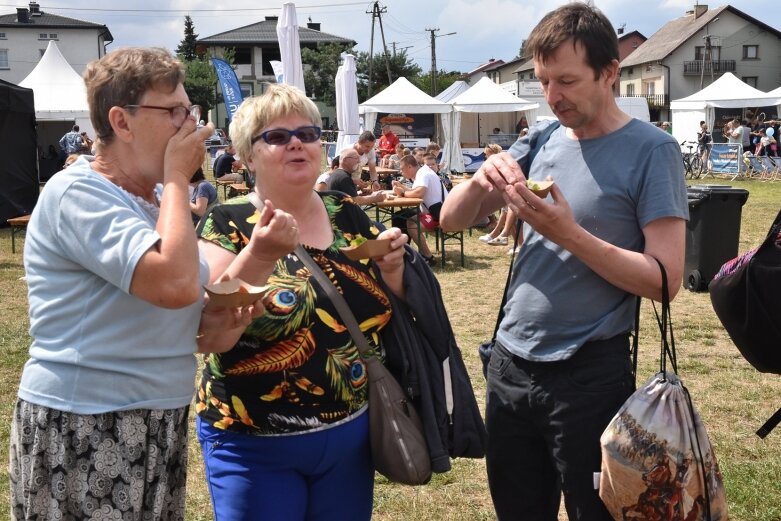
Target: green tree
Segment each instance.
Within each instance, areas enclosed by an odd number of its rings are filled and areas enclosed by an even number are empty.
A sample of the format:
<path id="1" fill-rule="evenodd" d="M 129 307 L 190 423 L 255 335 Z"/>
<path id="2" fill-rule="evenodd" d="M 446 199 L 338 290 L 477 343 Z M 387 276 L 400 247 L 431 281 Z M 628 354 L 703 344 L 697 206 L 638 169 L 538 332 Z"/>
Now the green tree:
<path id="1" fill-rule="evenodd" d="M 464 74 L 456 71 L 448 71 L 440 70 L 437 74 L 437 94 L 438 94 L 450 87 L 455 81 L 464 79 Z M 414 85 L 424 92 L 431 94 L 431 74 L 430 71 L 415 78 L 408 78 Z"/>
<path id="2" fill-rule="evenodd" d="M 304 71 L 304 80 L 308 95 L 312 95 L 316 99 L 330 106 L 335 106 L 335 78 L 338 67 L 341 61 L 340 55 L 345 52 L 351 52 L 352 46 L 336 43 L 320 44 L 316 49 L 303 48 L 301 52 L 302 63 L 310 66 Z"/>
<path id="3" fill-rule="evenodd" d="M 389 57 L 389 63 L 391 74 L 391 81 L 395 81 L 400 77 L 404 77 L 414 83 L 423 70 L 419 66 L 410 60 L 405 51 L 401 51 L 394 55 Z M 372 68 L 372 83 L 371 94 L 374 96 L 389 85 L 384 53 L 379 53 L 374 56 Z M 369 71 L 369 52 L 359 52 L 356 57 L 356 61 L 358 80 L 358 92 L 359 102 L 368 99 Z"/>
<path id="4" fill-rule="evenodd" d="M 184 25 L 184 37 L 181 41 L 176 49 L 176 54 L 181 57 L 185 61 L 191 61 L 197 59 L 196 48 L 196 43 L 198 35 L 194 33 L 194 25 L 190 16 L 186 14 Z"/>
<path id="5" fill-rule="evenodd" d="M 528 39 L 523 39 L 521 43 L 521 46 L 519 52 L 518 57 L 525 57 L 527 60 L 531 58 L 530 56 L 527 56 L 527 52 L 526 48 Z"/>
<path id="6" fill-rule="evenodd" d="M 184 86 L 191 103 L 196 104 L 201 106 L 203 111 L 204 119 L 207 112 L 213 108 L 222 99 L 217 99 L 216 90 L 217 77 L 211 62 L 204 59 L 196 59 L 184 62 L 186 69 L 186 75 Z"/>

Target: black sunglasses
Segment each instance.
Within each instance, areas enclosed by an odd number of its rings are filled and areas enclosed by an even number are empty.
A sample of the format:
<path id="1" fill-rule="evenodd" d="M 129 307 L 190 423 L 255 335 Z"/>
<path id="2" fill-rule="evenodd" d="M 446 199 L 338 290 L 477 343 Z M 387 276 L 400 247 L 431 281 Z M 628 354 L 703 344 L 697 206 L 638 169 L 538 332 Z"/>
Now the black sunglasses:
<path id="1" fill-rule="evenodd" d="M 262 138 L 267 144 L 274 145 L 283 145 L 288 144 L 292 136 L 296 136 L 302 143 L 312 143 L 319 140 L 322 132 L 321 128 L 316 126 L 304 126 L 291 130 L 281 128 L 268 130 L 255 137 L 251 140 L 251 144 L 253 144 Z"/>

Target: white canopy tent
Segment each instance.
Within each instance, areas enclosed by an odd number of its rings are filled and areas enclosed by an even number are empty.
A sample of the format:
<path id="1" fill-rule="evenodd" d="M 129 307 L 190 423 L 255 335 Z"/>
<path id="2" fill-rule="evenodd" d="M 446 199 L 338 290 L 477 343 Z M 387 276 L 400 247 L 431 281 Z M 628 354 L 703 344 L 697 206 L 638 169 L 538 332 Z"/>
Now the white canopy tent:
<path id="1" fill-rule="evenodd" d="M 428 95 L 416 87 L 404 77 L 400 77 L 392 84 L 376 95 L 359 105 L 359 113 L 364 114 L 364 129 L 373 129 L 376 123 L 377 113 L 406 113 L 425 114 L 429 113 L 440 114 L 452 112 L 451 106 Z"/>
<path id="2" fill-rule="evenodd" d="M 461 112 L 442 113 L 441 120 L 443 142 L 442 149 L 442 156 L 440 160 L 441 169 L 446 172 L 450 170 L 461 172 L 464 170 L 464 162 L 460 142 Z M 470 88 L 466 82 L 459 80 L 453 83 L 445 90 L 435 97 L 442 102 L 449 103 Z"/>
<path id="3" fill-rule="evenodd" d="M 37 121 L 75 121 L 83 131 L 87 131 L 89 135 L 94 137 L 94 132 L 89 117 L 89 110 L 87 102 L 86 88 L 82 77 L 70 66 L 61 53 L 55 41 L 51 39 L 44 54 L 37 65 L 19 85 L 23 87 L 32 89 L 34 93 L 36 117 Z"/>
<path id="4" fill-rule="evenodd" d="M 451 170 L 464 171 L 463 156 L 459 146 L 457 154 L 454 149 L 461 141 L 474 142 L 480 143 L 480 114 L 490 113 L 494 116 L 484 123 L 487 129 L 497 127 L 507 129 L 514 133 L 516 123 L 519 118 L 517 112 L 523 112 L 528 121 L 535 121 L 539 104 L 529 102 L 510 93 L 487 77 L 483 77 L 477 83 L 461 94 L 450 100 L 455 113 L 460 116 L 460 125 L 456 125 L 455 120 L 459 118 L 454 117 L 453 130 L 451 134 L 453 142 L 450 158 L 443 158 L 443 162 L 449 163 Z"/>
<path id="5" fill-rule="evenodd" d="M 781 96 L 763 92 L 748 85 L 730 73 L 726 73 L 711 84 L 698 92 L 687 97 L 671 101 L 672 125 L 673 136 L 680 142 L 693 139 L 699 129 L 699 121 L 705 121 L 711 130 L 715 126 L 715 108 L 743 108 L 781 104 Z"/>

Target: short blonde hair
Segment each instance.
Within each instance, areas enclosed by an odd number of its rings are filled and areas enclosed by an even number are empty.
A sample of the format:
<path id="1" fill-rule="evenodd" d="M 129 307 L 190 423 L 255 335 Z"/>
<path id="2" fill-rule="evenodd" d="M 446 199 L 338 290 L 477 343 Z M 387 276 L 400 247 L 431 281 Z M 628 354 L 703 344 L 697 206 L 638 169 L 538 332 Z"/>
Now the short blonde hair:
<path id="1" fill-rule="evenodd" d="M 261 130 L 277 119 L 292 115 L 297 115 L 307 119 L 312 125 L 320 127 L 321 121 L 320 113 L 316 105 L 301 91 L 297 88 L 286 84 L 270 84 L 260 96 L 246 98 L 238 108 L 232 119 L 229 129 L 232 143 L 241 158 L 247 158 L 251 155 L 252 139 L 259 134 Z"/>
<path id="2" fill-rule="evenodd" d="M 500 145 L 496 144 L 489 144 L 484 148 L 484 153 L 487 157 L 494 154 L 500 153 L 502 152 L 502 148 Z"/>

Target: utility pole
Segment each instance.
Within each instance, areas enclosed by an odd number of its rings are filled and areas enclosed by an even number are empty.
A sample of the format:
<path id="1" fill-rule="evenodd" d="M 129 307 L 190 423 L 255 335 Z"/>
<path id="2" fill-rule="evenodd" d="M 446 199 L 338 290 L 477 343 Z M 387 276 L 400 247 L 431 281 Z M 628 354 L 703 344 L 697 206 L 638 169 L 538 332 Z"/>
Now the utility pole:
<path id="1" fill-rule="evenodd" d="M 431 41 L 431 59 L 432 63 L 431 68 L 431 96 L 435 96 L 438 92 L 437 91 L 437 77 L 436 54 L 436 38 L 439 37 L 451 35 L 455 35 L 456 32 L 447 33 L 442 35 L 436 35 L 435 32 L 439 31 L 439 28 L 434 28 L 430 29 L 428 28 L 424 30 L 431 33 L 430 37 Z"/>
<path id="2" fill-rule="evenodd" d="M 402 42 L 397 42 L 393 41 L 395 42 L 390 42 L 393 50 L 392 56 L 395 58 L 397 54 L 397 51 L 396 44 Z M 399 52 L 405 51 L 407 49 L 413 48 L 413 46 L 406 46 L 398 49 Z"/>
<path id="3" fill-rule="evenodd" d="M 705 34 L 703 37 L 705 44 L 702 57 L 701 72 L 700 89 L 703 89 L 706 55 L 710 66 L 711 84 L 714 80 L 714 69 L 712 53 L 712 47 L 711 36 L 709 33 L 708 23 L 705 26 Z M 717 21 L 719 17 L 715 17 L 710 23 Z"/>
<path id="4" fill-rule="evenodd" d="M 379 21 L 380 28 L 383 45 L 385 64 L 388 77 L 388 83 L 391 84 L 392 82 L 390 67 L 389 55 L 385 39 L 381 15 L 387 12 L 387 7 L 382 7 L 379 5 L 379 1 L 375 1 L 372 5 L 371 11 L 366 11 L 367 14 L 372 14 L 372 20 L 371 37 L 369 61 L 369 80 L 367 96 L 371 97 L 373 66 L 373 51 L 375 18 Z"/>

